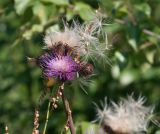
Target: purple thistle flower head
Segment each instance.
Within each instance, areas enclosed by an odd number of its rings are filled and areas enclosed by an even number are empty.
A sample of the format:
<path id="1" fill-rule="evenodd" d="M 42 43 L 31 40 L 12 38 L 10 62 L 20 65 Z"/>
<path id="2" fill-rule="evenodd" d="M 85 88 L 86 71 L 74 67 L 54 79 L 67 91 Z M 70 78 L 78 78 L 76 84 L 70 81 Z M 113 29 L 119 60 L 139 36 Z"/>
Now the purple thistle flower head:
<path id="1" fill-rule="evenodd" d="M 74 50 L 75 49 L 70 47 L 66 44 L 61 43 L 63 42 L 58 42 L 50 49 L 48 51 L 37 58 L 37 63 L 40 67 L 42 69 L 42 73 L 43 77 L 47 78 L 51 78 L 53 77 L 57 78 L 61 81 L 67 81 L 74 80 L 75 77 L 77 73 L 81 75 L 79 76 L 83 76 L 85 77 L 91 74 L 93 70 L 93 67 L 89 64 L 83 62 L 82 63 L 78 57 L 77 52 Z"/>
<path id="2" fill-rule="evenodd" d="M 38 58 L 38 64 L 42 70 L 43 75 L 46 79 L 47 78 L 55 77 L 62 81 L 73 80 L 75 78 L 76 74 L 77 73 L 79 69 L 78 65 L 70 54 L 71 54 L 69 50 L 66 46 L 62 46 L 57 45 L 57 46 L 48 52 L 44 54 L 39 57 Z M 63 49 L 61 48 L 64 47 Z"/>
<path id="3" fill-rule="evenodd" d="M 38 59 L 40 67 L 42 68 L 43 76 L 47 78 L 56 77 L 60 79 L 61 81 L 72 80 L 75 78 L 76 73 L 78 70 L 78 64 L 73 60 L 71 56 L 65 56 L 55 55 L 52 53 L 48 54 L 45 54 L 38 58 L 40 59 Z"/>

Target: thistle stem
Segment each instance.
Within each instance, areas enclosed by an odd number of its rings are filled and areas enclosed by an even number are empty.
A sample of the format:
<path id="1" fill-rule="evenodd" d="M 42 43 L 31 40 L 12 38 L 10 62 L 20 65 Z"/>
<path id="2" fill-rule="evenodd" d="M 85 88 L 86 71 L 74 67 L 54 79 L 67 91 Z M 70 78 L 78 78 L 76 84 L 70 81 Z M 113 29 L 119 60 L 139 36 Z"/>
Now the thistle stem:
<path id="1" fill-rule="evenodd" d="M 72 117 L 72 113 L 70 108 L 68 100 L 65 96 L 64 91 L 64 83 L 62 83 L 61 87 L 60 85 L 60 90 L 62 94 L 62 99 L 64 106 L 66 114 L 68 118 L 67 120 L 67 124 L 70 130 L 71 134 L 76 134 L 75 131 L 74 125 Z"/>
<path id="2" fill-rule="evenodd" d="M 48 104 L 47 113 L 46 117 L 45 124 L 43 131 L 43 134 L 47 133 L 46 132 L 46 130 L 48 122 L 50 112 L 50 108 L 51 102 L 49 100 Z"/>

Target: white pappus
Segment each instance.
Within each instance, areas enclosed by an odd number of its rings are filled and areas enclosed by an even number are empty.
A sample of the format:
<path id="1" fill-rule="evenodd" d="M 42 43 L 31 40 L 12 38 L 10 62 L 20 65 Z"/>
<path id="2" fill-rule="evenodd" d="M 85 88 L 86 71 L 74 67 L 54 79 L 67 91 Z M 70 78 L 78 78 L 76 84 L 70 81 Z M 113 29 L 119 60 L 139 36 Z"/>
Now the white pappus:
<path id="1" fill-rule="evenodd" d="M 145 99 L 143 98 L 145 97 L 139 97 L 136 101 L 132 96 L 128 96 L 128 98 L 127 99 L 123 99 L 117 104 L 111 101 L 111 106 L 107 105 L 107 100 L 103 105 L 103 109 L 99 109 L 101 108 L 97 107 L 97 119 L 101 124 L 105 130 L 115 134 L 138 134 L 142 132 L 147 131 L 148 124 L 150 120 L 151 114 L 152 116 L 153 109 L 152 107 L 148 107 L 144 106 Z"/>

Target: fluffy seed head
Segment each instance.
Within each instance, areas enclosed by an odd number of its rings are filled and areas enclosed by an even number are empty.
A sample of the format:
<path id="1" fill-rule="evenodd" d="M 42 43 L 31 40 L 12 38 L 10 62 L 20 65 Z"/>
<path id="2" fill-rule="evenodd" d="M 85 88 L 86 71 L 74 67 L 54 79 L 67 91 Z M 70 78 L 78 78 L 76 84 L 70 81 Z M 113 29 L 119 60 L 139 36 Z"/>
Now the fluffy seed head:
<path id="1" fill-rule="evenodd" d="M 93 68 L 92 64 L 84 63 L 86 62 L 81 62 L 79 65 L 79 71 L 81 75 L 86 76 L 91 75 L 93 72 Z"/>
<path id="2" fill-rule="evenodd" d="M 103 36 L 104 34 L 103 28 L 102 17 L 101 15 L 97 15 L 94 19 L 81 25 L 77 22 L 74 22 L 72 26 L 70 27 L 69 27 L 65 25 L 64 27 L 65 27 L 64 31 L 54 32 L 47 34 L 44 38 L 44 43 L 46 44 L 45 48 L 50 49 L 55 46 L 56 43 L 57 45 L 57 42 L 62 42 L 63 44 L 67 44 L 67 45 L 75 50 L 80 56 L 84 57 L 84 60 L 92 59 L 93 60 L 99 60 L 102 58 L 106 58 L 106 52 L 107 50 L 106 45 L 99 40 L 99 37 L 103 37 L 106 38 L 106 35 L 105 37 Z M 105 40 L 107 39 L 102 39 Z"/>
<path id="3" fill-rule="evenodd" d="M 71 47 L 73 48 L 79 46 L 80 46 L 80 41 L 79 36 L 72 28 L 70 29 L 66 26 L 65 25 L 65 30 L 61 32 L 54 32 L 50 33 L 45 36 L 44 41 L 46 45 L 46 48 L 51 48 L 57 44 L 58 42 L 62 42 L 63 44 L 67 44 Z"/>
<path id="4" fill-rule="evenodd" d="M 102 111 L 99 107 L 97 110 L 97 120 L 99 120 L 106 131 L 111 132 L 117 134 L 126 134 L 139 133 L 147 130 L 148 123 L 149 121 L 149 117 L 152 112 L 152 108 L 143 106 L 144 102 L 144 98 L 140 97 L 139 98 L 138 100 L 134 100 L 132 96 L 130 96 L 126 99 L 124 99 L 119 102 L 119 104 L 117 104 L 113 102 L 112 101 L 111 106 L 107 106 L 106 101 L 105 104 L 103 107 L 103 109 Z"/>
<path id="5" fill-rule="evenodd" d="M 88 22 L 81 25 L 80 24 L 76 22 L 70 27 L 66 25 L 64 25 L 64 31 L 60 31 L 58 32 L 56 31 L 48 34 L 44 37 L 45 47 L 48 51 L 37 58 L 37 63 L 40 67 L 42 69 L 42 73 L 44 77 L 48 78 L 55 77 L 61 80 L 61 81 L 72 80 L 77 76 L 77 77 L 82 76 L 86 77 L 92 74 L 93 70 L 93 66 L 92 65 L 87 63 L 88 59 L 95 60 L 100 61 L 98 60 L 106 58 L 106 53 L 107 47 L 98 39 L 104 37 L 104 36 L 99 34 L 104 34 L 102 26 L 103 26 L 102 22 L 102 18 L 100 15 L 95 17 L 93 20 Z"/>

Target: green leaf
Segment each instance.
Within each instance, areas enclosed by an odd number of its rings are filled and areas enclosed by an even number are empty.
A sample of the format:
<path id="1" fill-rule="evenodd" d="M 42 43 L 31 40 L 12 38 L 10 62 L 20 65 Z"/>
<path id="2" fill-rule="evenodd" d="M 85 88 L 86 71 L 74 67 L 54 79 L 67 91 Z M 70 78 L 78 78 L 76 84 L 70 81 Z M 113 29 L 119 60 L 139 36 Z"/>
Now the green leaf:
<path id="1" fill-rule="evenodd" d="M 79 2 L 75 4 L 75 9 L 74 9 L 80 16 L 83 20 L 89 20 L 93 19 L 95 15 L 94 14 L 93 9 L 88 5 L 84 3 L 80 2 Z"/>
<path id="2" fill-rule="evenodd" d="M 14 3 L 15 1 L 14 6 L 17 14 L 22 15 L 27 8 L 31 5 L 31 0 L 15 0 Z"/>
<path id="3" fill-rule="evenodd" d="M 121 29 L 122 28 L 120 24 L 116 23 L 112 24 L 109 25 L 105 26 L 104 25 L 104 29 L 107 33 L 114 32 L 115 32 Z"/>
<path id="4" fill-rule="evenodd" d="M 121 54 L 118 50 L 116 53 L 115 51 L 115 56 L 120 62 L 124 63 L 126 60 L 122 53 Z"/>
<path id="5" fill-rule="evenodd" d="M 129 37 L 128 42 L 134 50 L 135 51 L 137 52 L 137 44 L 135 39 L 134 38 L 130 38 Z"/>
<path id="6" fill-rule="evenodd" d="M 120 76 L 119 81 L 120 79 L 120 83 L 124 86 L 126 86 L 139 79 L 139 75 L 140 75 L 139 71 L 138 71 L 134 69 L 126 69 L 128 70 L 124 70 Z"/>
<path id="7" fill-rule="evenodd" d="M 43 30 L 43 25 L 36 24 L 32 26 L 32 28 L 24 32 L 23 36 L 22 34 L 23 38 L 25 38 L 27 40 L 31 39 L 32 35 L 37 32 L 42 32 Z"/>
<path id="8" fill-rule="evenodd" d="M 137 46 L 139 42 L 140 38 L 140 35 L 141 31 L 138 25 L 136 26 L 134 26 L 131 22 L 129 23 L 128 24 L 126 28 L 127 33 L 128 32 L 127 36 L 128 40 L 128 42 L 136 53 L 138 50 L 138 46 Z"/>
<path id="9" fill-rule="evenodd" d="M 114 65 L 111 70 L 112 76 L 115 80 L 116 79 L 119 77 L 120 73 L 120 69 L 118 65 Z"/>
<path id="10" fill-rule="evenodd" d="M 157 130 L 155 134 L 160 134 L 160 130 L 158 132 Z"/>
<path id="11" fill-rule="evenodd" d="M 141 4 L 135 5 L 135 8 L 140 11 L 144 12 L 149 18 L 151 14 L 151 8 L 147 3 L 143 3 Z"/>
<path id="12" fill-rule="evenodd" d="M 88 131 L 93 130 L 91 131 L 96 132 L 98 128 L 98 125 L 88 122 L 81 122 L 78 126 L 77 133 L 82 132 L 79 134 L 86 134 L 87 132 Z"/>
<path id="13" fill-rule="evenodd" d="M 56 5 L 60 5 L 58 6 L 62 5 L 60 6 L 64 5 L 68 5 L 69 4 L 69 0 L 40 0 L 44 2 L 54 3 Z"/>
<path id="14" fill-rule="evenodd" d="M 46 3 L 46 5 L 40 2 L 36 2 L 33 7 L 33 14 L 38 17 L 42 25 L 44 25 L 49 22 L 47 21 L 52 17 L 53 18 L 56 13 L 57 10 L 56 9 L 55 5 L 51 4 L 52 5 L 47 5 Z"/>
<path id="15" fill-rule="evenodd" d="M 53 25 L 46 30 L 46 33 L 55 32 L 55 31 L 59 31 L 60 29 L 58 24 L 54 24 L 56 25 Z"/>
<path id="16" fill-rule="evenodd" d="M 47 23 L 48 23 L 48 21 L 55 18 L 57 11 L 56 7 L 54 6 L 56 5 L 50 4 L 51 5 L 48 4 L 44 5 L 46 4 L 42 4 L 42 3 L 37 1 L 37 3 L 36 1 L 32 9 L 33 10 L 33 14 L 39 18 L 41 24 L 44 25 Z"/>
<path id="17" fill-rule="evenodd" d="M 42 24 L 43 24 L 47 21 L 47 17 L 45 9 L 45 6 L 39 2 L 36 2 L 33 8 L 33 14 L 39 18 Z"/>
<path id="18" fill-rule="evenodd" d="M 156 67 L 152 68 L 147 69 L 145 72 L 144 71 L 142 75 L 143 79 L 149 79 L 147 80 L 156 78 L 159 79 L 160 77 L 160 68 Z"/>
<path id="19" fill-rule="evenodd" d="M 72 11 L 74 10 L 67 9 L 67 12 L 66 17 L 69 22 L 74 16 L 75 14 L 76 13 Z"/>

